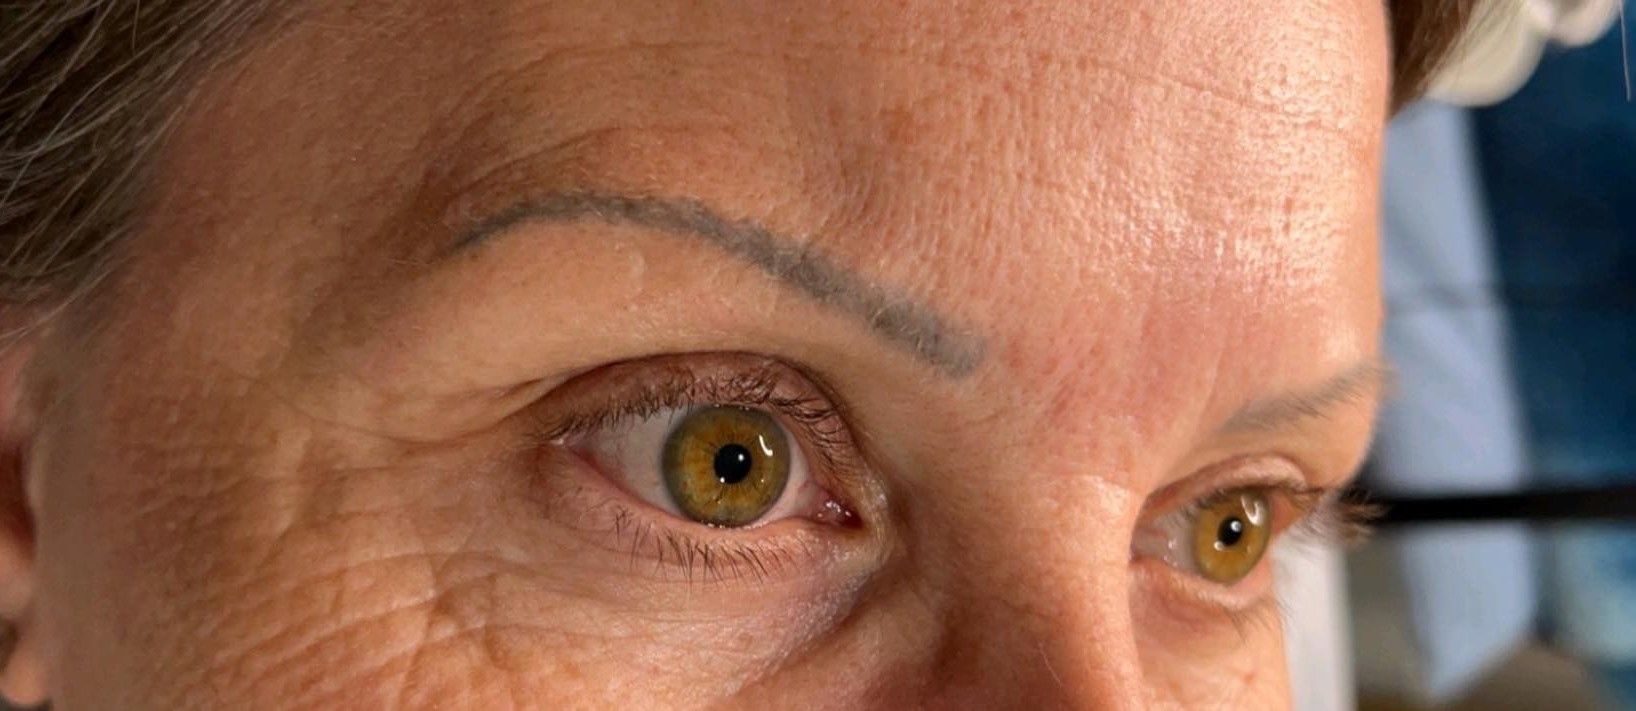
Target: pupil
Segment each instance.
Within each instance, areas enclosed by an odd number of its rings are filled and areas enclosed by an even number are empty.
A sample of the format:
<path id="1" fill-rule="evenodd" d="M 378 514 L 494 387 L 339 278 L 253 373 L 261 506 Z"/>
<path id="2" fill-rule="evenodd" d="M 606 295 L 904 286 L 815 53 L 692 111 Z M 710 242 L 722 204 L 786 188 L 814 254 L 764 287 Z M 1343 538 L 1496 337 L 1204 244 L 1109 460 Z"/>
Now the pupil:
<path id="1" fill-rule="evenodd" d="M 748 448 L 735 443 L 726 445 L 718 449 L 713 462 L 716 478 L 722 484 L 729 485 L 738 484 L 748 477 L 752 469 L 753 464 L 752 455 Z"/>
<path id="2" fill-rule="evenodd" d="M 1235 545 L 1242 539 L 1245 529 L 1245 525 L 1243 521 L 1235 516 L 1222 521 L 1218 529 L 1218 542 L 1224 547 L 1230 547 Z"/>

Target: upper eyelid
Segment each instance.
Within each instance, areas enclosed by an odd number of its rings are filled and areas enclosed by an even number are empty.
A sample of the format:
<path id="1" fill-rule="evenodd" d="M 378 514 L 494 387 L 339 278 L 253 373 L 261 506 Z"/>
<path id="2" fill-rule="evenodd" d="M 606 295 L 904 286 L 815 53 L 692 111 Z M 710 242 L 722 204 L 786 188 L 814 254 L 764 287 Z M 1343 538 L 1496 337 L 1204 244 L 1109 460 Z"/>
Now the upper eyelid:
<path id="1" fill-rule="evenodd" d="M 1140 520 L 1156 520 L 1188 507 L 1234 490 L 1260 488 L 1296 497 L 1309 498 L 1326 493 L 1328 489 L 1312 486 L 1308 470 L 1297 460 L 1274 453 L 1230 457 L 1200 468 L 1188 476 L 1150 494 L 1143 507 Z"/>
<path id="2" fill-rule="evenodd" d="M 607 375 L 606 371 L 613 370 L 619 376 L 625 376 L 624 370 L 646 369 L 634 383 L 619 383 L 597 397 L 597 403 L 572 407 L 568 413 L 542 413 L 539 430 L 545 440 L 556 440 L 568 435 L 608 426 L 621 419 L 643 416 L 661 410 L 709 402 L 749 405 L 763 404 L 776 391 L 775 362 L 762 356 L 749 372 L 741 372 L 730 379 L 712 378 L 701 375 L 705 369 L 667 361 L 689 355 L 661 356 L 662 362 L 644 368 L 645 359 L 615 363 L 581 375 L 558 389 L 575 389 L 581 381 Z M 551 402 L 553 393 L 549 393 L 542 400 Z"/>

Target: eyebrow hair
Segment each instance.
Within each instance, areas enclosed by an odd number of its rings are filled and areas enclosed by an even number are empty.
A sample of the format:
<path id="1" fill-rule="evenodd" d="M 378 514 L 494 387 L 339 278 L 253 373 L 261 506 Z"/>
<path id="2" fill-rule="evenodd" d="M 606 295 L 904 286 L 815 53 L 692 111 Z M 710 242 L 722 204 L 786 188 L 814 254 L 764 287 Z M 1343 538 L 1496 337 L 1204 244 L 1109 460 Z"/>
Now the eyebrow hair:
<path id="1" fill-rule="evenodd" d="M 1270 398 L 1253 401 L 1238 410 L 1218 429 L 1225 433 L 1257 432 L 1281 429 L 1305 420 L 1324 417 L 1340 405 L 1355 402 L 1382 388 L 1391 378 L 1390 368 L 1381 359 L 1371 358 L 1350 366 L 1313 388 L 1281 394 Z"/>
<path id="2" fill-rule="evenodd" d="M 820 304 L 859 317 L 873 333 L 947 375 L 960 378 L 972 372 L 984 357 L 984 342 L 962 332 L 927 307 L 887 290 L 798 242 L 748 220 L 726 218 L 696 199 L 651 197 L 590 192 L 560 192 L 519 203 L 476 222 L 455 241 L 450 251 L 466 250 L 489 241 L 524 223 L 596 221 L 612 225 L 634 225 L 675 236 L 701 239 L 754 266 L 772 278 Z"/>

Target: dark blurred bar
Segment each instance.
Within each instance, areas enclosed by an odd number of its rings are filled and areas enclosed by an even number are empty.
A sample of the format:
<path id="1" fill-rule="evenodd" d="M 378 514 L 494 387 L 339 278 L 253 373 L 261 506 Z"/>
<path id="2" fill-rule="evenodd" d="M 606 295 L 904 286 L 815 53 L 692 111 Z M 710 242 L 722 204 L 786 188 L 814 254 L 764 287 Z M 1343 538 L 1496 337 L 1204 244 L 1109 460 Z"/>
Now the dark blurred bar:
<path id="1" fill-rule="evenodd" d="M 1576 489 L 1561 489 L 1497 494 L 1421 497 L 1377 497 L 1362 491 L 1354 492 L 1351 498 L 1365 501 L 1381 510 L 1374 524 L 1383 527 L 1426 524 L 1509 521 L 1546 523 L 1577 521 L 1636 521 L 1636 485 L 1618 485 Z"/>

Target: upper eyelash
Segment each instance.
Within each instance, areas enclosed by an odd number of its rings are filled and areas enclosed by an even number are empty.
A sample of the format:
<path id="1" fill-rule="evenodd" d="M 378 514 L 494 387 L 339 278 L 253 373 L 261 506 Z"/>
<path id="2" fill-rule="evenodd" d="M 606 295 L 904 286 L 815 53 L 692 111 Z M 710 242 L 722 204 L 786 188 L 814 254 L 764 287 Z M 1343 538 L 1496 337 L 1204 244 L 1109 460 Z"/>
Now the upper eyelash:
<path id="1" fill-rule="evenodd" d="M 1366 541 L 1372 532 L 1371 522 L 1379 516 L 1380 508 L 1365 501 L 1346 495 L 1339 489 L 1301 489 L 1290 495 L 1292 503 L 1301 514 L 1297 521 L 1286 533 L 1286 538 L 1296 544 L 1318 542 L 1349 549 Z"/>
<path id="2" fill-rule="evenodd" d="M 778 378 L 770 365 L 726 378 L 700 377 L 694 370 L 686 368 L 666 369 L 659 378 L 649 378 L 630 391 L 618 393 L 615 400 L 593 411 L 572 414 L 560 420 L 547 432 L 547 438 L 555 439 L 576 433 L 610 426 L 625 419 L 647 417 L 663 410 L 703 403 L 755 406 L 768 405 L 792 412 L 786 413 L 803 420 L 829 415 L 810 399 L 781 397 L 776 395 Z"/>
<path id="3" fill-rule="evenodd" d="M 1260 484 L 1240 484 L 1224 488 L 1196 498 L 1177 512 L 1183 518 L 1190 518 L 1219 497 L 1237 491 L 1249 489 L 1264 491 L 1282 496 L 1296 512 L 1296 521 L 1278 537 L 1298 545 L 1316 542 L 1348 548 L 1364 542 L 1372 531 L 1371 521 L 1380 515 L 1378 507 L 1357 498 L 1344 495 L 1341 490 L 1301 486 L 1280 482 Z"/>

